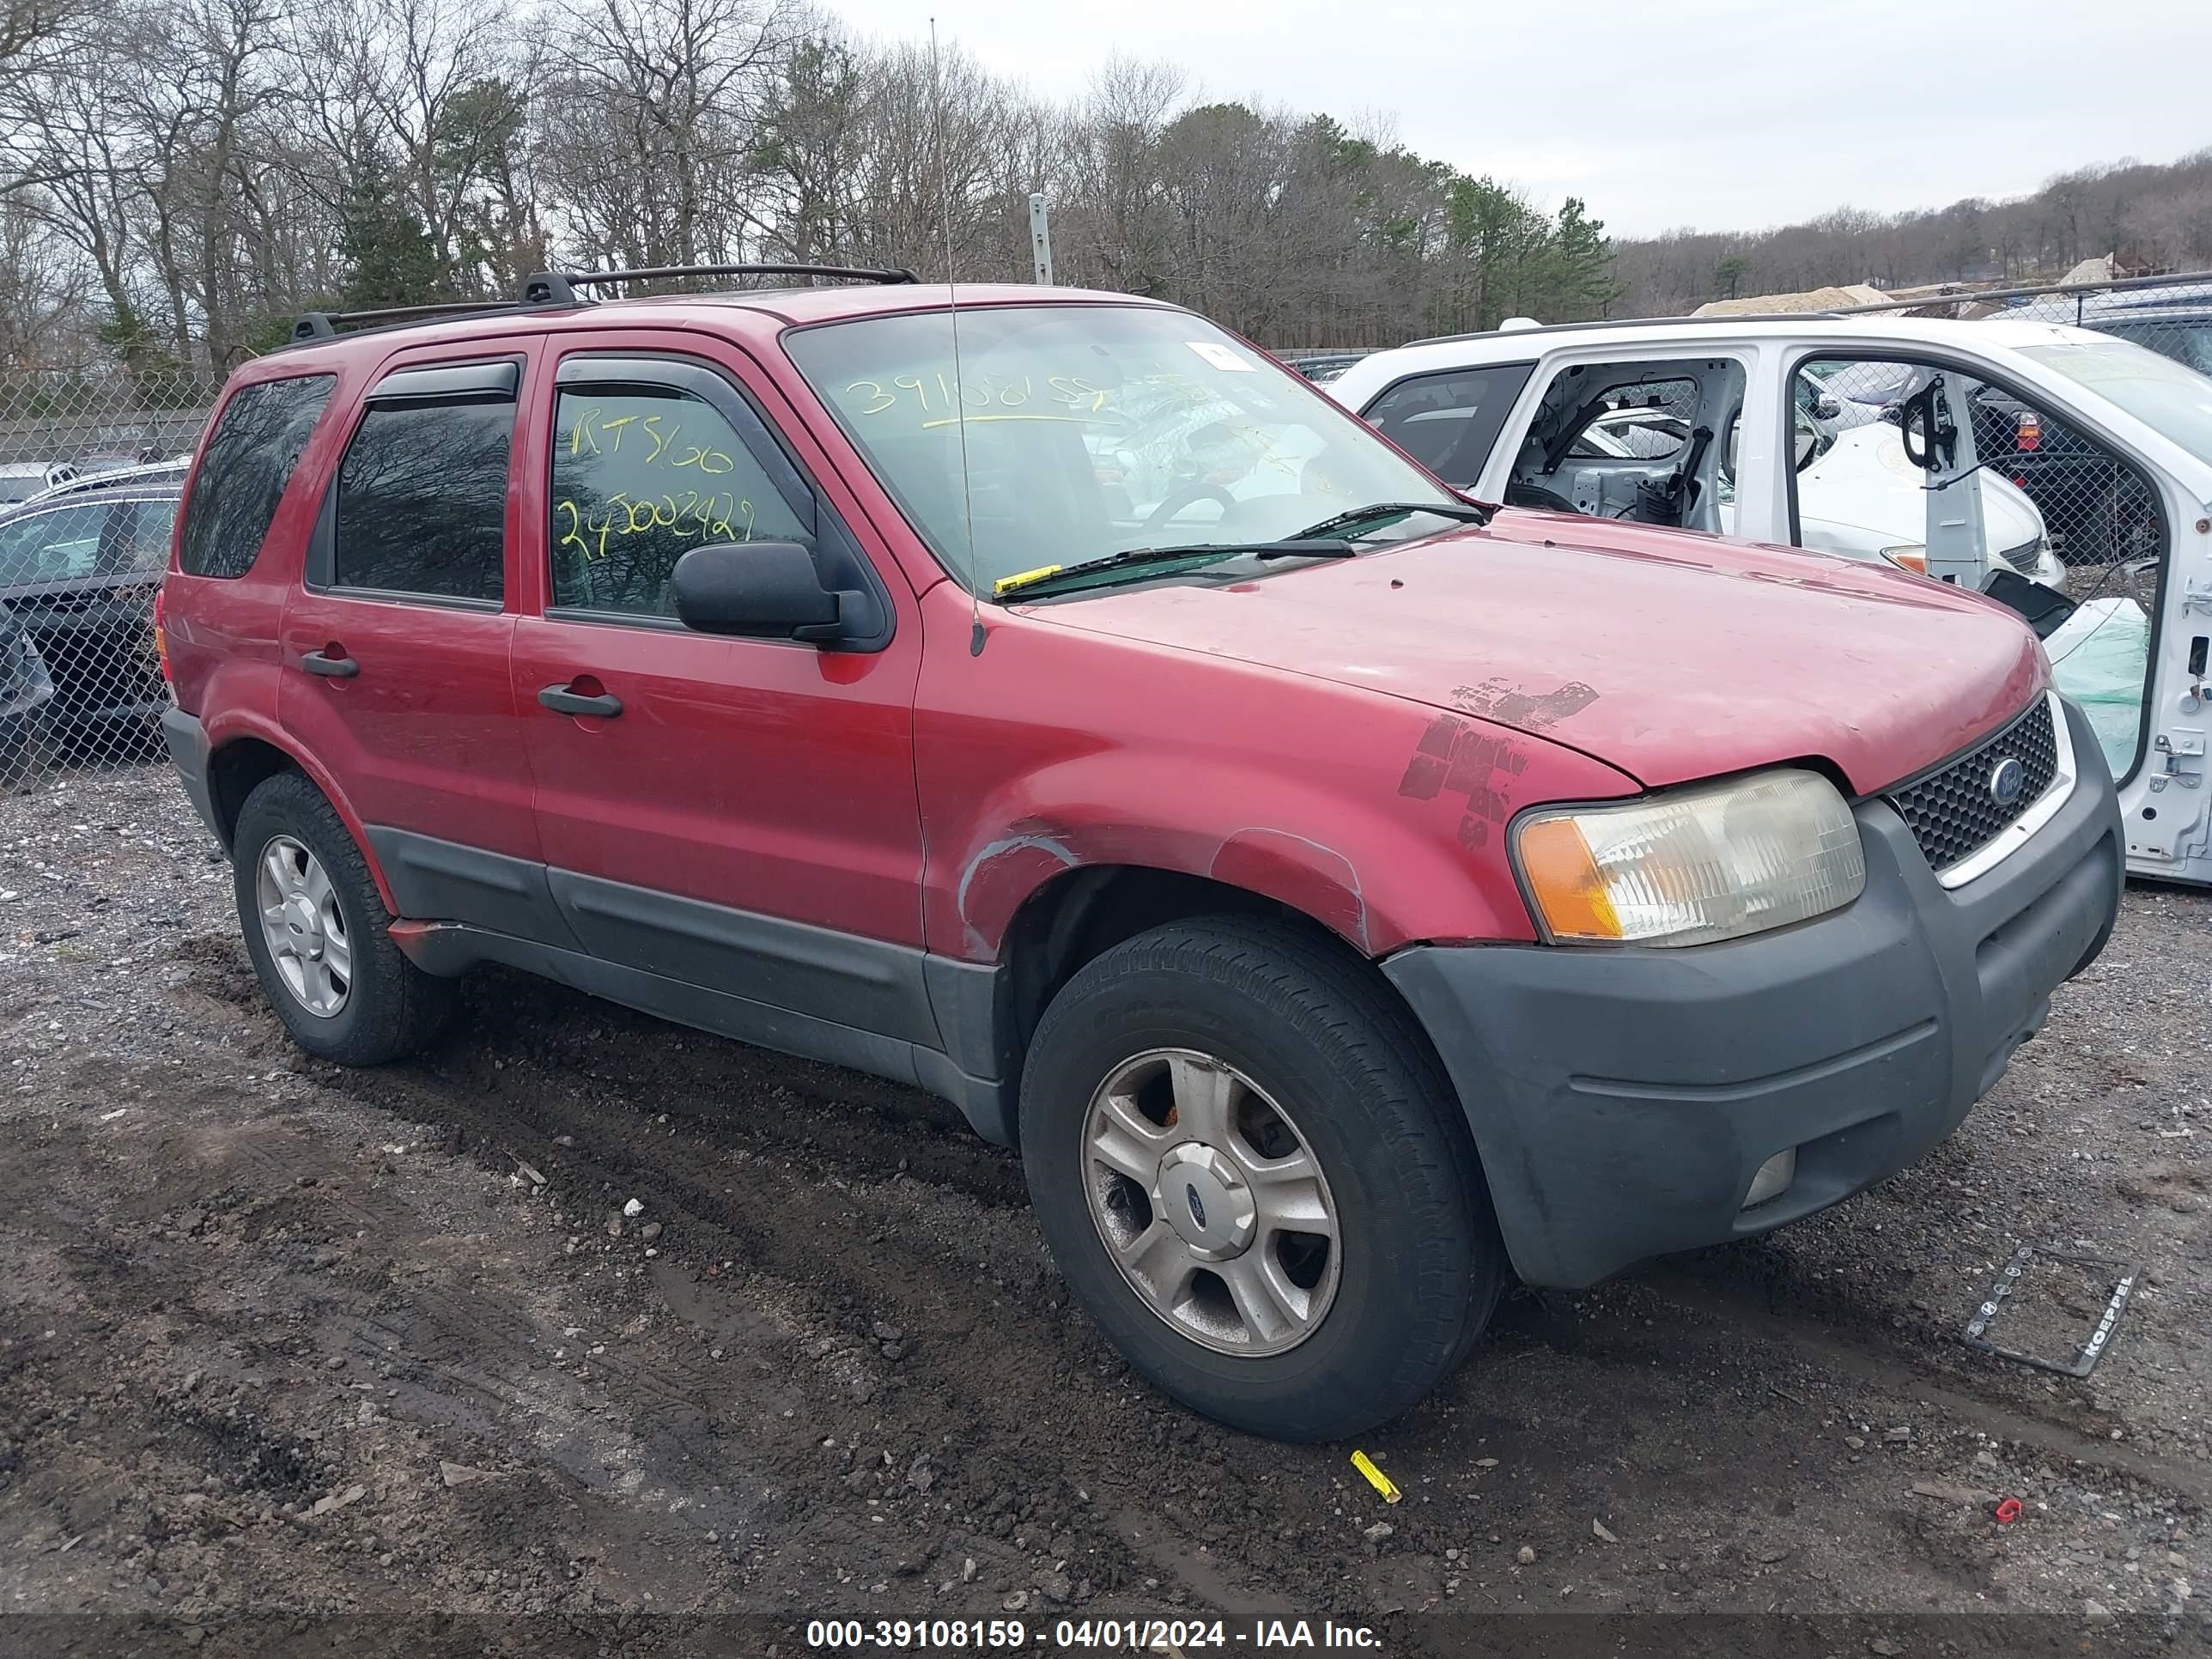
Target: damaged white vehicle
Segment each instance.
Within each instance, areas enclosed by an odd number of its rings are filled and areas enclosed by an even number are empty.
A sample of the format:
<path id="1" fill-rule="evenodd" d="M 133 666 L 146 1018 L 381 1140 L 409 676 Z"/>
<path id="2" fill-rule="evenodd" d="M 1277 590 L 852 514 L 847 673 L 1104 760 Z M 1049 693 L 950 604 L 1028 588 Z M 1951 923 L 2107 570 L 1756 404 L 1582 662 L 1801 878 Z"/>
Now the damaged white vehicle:
<path id="1" fill-rule="evenodd" d="M 1890 564 L 1987 592 L 2024 613 L 2044 640 L 2058 688 L 2087 711 L 2121 792 L 2131 872 L 2212 884 L 2212 791 L 2205 787 L 2207 651 L 2212 641 L 2212 379 L 2127 342 L 2079 328 L 2000 318 L 1978 322 L 1857 314 L 1850 317 L 1714 318 L 1504 329 L 1375 352 L 1323 388 L 1476 500 L 1696 530 Z"/>
<path id="2" fill-rule="evenodd" d="M 1798 474 L 1798 496 L 1803 544 L 1809 549 L 1859 560 L 1881 560 L 1925 574 L 1925 476 L 1907 459 L 1898 428 L 1869 414 L 1871 423 L 1830 426 L 1800 410 L 1796 439 L 1809 458 Z M 2008 570 L 2063 591 L 2066 568 L 2054 552 L 2045 521 L 2023 489 L 1985 471 L 1978 481 L 1990 543 L 1990 568 Z M 1598 416 L 1577 441 L 1592 453 L 1623 458 L 1663 456 L 1678 449 L 1691 434 L 1680 416 L 1632 404 Z M 1721 534 L 1735 535 L 1733 455 L 1721 467 L 1718 513 Z M 1451 418 L 1452 411 L 1431 411 L 1414 420 Z"/>

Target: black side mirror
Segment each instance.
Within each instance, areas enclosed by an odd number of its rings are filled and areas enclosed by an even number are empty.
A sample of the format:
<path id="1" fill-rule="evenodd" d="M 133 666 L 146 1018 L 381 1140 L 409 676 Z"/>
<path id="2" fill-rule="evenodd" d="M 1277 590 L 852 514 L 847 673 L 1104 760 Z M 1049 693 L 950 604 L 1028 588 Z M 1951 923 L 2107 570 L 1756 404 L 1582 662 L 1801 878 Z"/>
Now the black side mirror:
<path id="1" fill-rule="evenodd" d="M 810 550 L 794 542 L 706 544 L 689 550 L 677 562 L 671 580 L 675 612 L 684 625 L 696 631 L 752 637 L 792 639 L 833 647 L 845 636 L 848 605 L 858 605 L 862 595 L 825 589 Z"/>

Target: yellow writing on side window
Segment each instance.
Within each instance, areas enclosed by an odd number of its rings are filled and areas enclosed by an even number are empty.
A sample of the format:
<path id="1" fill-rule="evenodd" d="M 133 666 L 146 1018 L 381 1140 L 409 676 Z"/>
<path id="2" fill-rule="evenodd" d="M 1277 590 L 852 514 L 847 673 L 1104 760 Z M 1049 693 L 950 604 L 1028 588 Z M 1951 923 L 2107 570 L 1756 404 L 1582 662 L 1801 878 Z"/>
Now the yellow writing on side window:
<path id="1" fill-rule="evenodd" d="M 589 456 L 629 459 L 633 464 L 670 468 L 694 468 L 710 476 L 734 471 L 735 459 L 726 451 L 685 440 L 681 422 L 660 414 L 612 413 L 599 406 L 586 406 L 577 414 L 566 435 L 565 451 L 571 457 Z"/>
<path id="2" fill-rule="evenodd" d="M 633 497 L 624 491 L 613 492 L 592 512 L 569 497 L 556 498 L 553 507 L 557 549 L 573 549 L 588 562 L 607 557 L 610 541 L 659 532 L 678 541 L 750 543 L 754 538 L 756 508 L 750 500 L 727 493 L 708 494 L 687 490 L 648 497 Z"/>

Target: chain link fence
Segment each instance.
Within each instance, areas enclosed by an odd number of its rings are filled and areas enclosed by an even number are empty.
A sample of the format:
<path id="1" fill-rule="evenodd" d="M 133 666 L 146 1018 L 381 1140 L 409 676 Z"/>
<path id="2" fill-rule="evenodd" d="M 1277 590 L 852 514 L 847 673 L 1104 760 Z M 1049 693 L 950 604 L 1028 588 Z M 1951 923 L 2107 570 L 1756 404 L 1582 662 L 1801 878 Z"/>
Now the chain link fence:
<path id="1" fill-rule="evenodd" d="M 2109 583 L 2116 568 L 2139 577 L 2160 551 L 2161 529 L 2148 483 L 2069 423 L 1995 386 L 1977 383 L 1968 386 L 1975 459 L 2025 494 L 2047 526 L 2052 546 L 2068 568 L 2088 570 L 2100 586 Z M 1893 305 L 1853 309 L 1966 320 L 2000 319 L 2063 323 L 2134 343 L 2202 373 L 2212 374 L 2212 272 L 2102 283 L 2027 289 L 1964 290 L 1901 297 Z M 1835 391 L 1879 408 L 1899 386 L 1888 377 L 1862 369 L 1837 380 Z"/>
<path id="2" fill-rule="evenodd" d="M 152 623 L 185 468 L 217 387 L 199 377 L 105 368 L 0 372 L 0 791 L 18 792 L 84 769 L 145 763 L 160 755 L 159 715 L 167 699 L 156 659 Z"/>

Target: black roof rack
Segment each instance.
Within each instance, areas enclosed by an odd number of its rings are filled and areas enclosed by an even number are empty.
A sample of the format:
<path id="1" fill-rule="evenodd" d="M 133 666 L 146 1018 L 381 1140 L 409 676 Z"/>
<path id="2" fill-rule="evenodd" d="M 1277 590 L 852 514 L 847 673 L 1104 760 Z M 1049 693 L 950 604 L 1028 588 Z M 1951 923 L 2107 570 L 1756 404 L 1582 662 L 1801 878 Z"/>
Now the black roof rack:
<path id="1" fill-rule="evenodd" d="M 428 303 L 412 306 L 380 308 L 349 313 L 309 312 L 301 315 L 293 325 L 290 339 L 298 342 L 333 337 L 340 332 L 394 325 L 406 322 L 435 320 L 447 317 L 514 309 L 524 302 L 514 301 L 475 301 Z"/>
<path id="2" fill-rule="evenodd" d="M 822 276 L 888 284 L 912 284 L 919 280 L 915 271 L 903 268 L 872 268 L 809 264 L 744 264 L 664 266 L 586 273 L 539 272 L 525 279 L 521 303 L 525 305 L 568 305 L 589 302 L 575 291 L 579 287 L 694 276 Z"/>
<path id="3" fill-rule="evenodd" d="M 305 343 L 337 337 L 340 333 L 413 325 L 462 316 L 593 303 L 577 289 L 605 284 L 695 276 L 822 276 L 890 284 L 911 284 L 920 280 L 911 270 L 802 264 L 736 264 L 670 266 L 594 272 L 538 272 L 526 277 L 518 299 L 446 301 L 343 313 L 317 311 L 302 313 L 293 325 L 289 343 Z"/>

